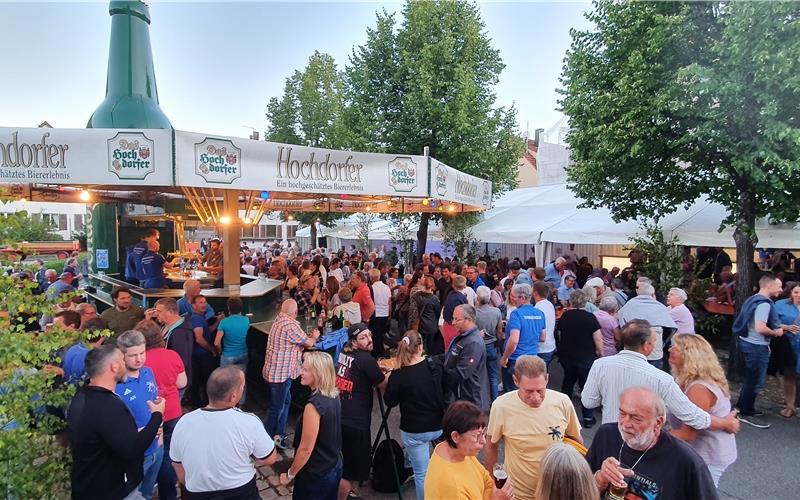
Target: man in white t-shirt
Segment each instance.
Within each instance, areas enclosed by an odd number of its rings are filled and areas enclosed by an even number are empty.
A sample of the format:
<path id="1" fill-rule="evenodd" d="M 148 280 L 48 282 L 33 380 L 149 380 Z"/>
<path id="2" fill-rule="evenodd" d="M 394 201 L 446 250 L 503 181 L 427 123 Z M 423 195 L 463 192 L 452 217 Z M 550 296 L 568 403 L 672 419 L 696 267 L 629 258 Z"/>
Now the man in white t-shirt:
<path id="1" fill-rule="evenodd" d="M 260 419 L 253 414 L 243 412 L 235 407 L 241 398 L 245 382 L 244 373 L 235 365 L 215 369 L 207 381 L 208 405 L 185 415 L 177 422 L 171 441 L 170 456 L 180 482 L 185 485 L 189 493 L 202 495 L 209 498 L 258 498 L 255 467 L 273 464 L 278 458 L 273 441 L 269 437 Z"/>
<path id="2" fill-rule="evenodd" d="M 556 317 L 554 305 L 548 299 L 551 294 L 551 289 L 549 284 L 544 281 L 535 281 L 532 287 L 532 297 L 534 301 L 534 307 L 543 312 L 545 319 L 545 323 L 546 337 L 544 341 L 539 343 L 537 356 L 543 359 L 548 366 L 555 354 L 556 345 L 554 333 L 556 321 Z"/>
<path id="3" fill-rule="evenodd" d="M 372 355 L 377 358 L 384 357 L 384 349 L 383 345 L 386 335 L 389 331 L 389 314 L 391 299 L 391 291 L 389 287 L 381 281 L 381 274 L 379 269 L 372 268 L 369 273 L 371 284 L 372 297 L 375 307 L 375 311 L 373 317 L 368 320 L 369 329 L 373 335 L 373 346 Z"/>

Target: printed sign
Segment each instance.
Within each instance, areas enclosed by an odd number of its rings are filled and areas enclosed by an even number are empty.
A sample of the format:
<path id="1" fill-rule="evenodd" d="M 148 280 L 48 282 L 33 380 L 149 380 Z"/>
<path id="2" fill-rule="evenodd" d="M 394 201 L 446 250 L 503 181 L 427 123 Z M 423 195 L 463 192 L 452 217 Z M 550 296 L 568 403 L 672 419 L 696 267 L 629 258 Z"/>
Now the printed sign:
<path id="1" fill-rule="evenodd" d="M 173 186 L 172 138 L 170 130 L 148 129 L 139 130 L 107 129 L 0 128 L 0 183 L 10 184 L 93 185 L 130 185 Z"/>
<path id="2" fill-rule="evenodd" d="M 417 185 L 417 178 L 418 168 L 414 161 L 411 157 L 405 156 L 401 157 L 399 156 L 388 162 L 389 172 L 389 183 L 396 192 L 411 192 Z"/>
<path id="3" fill-rule="evenodd" d="M 447 168 L 441 163 L 437 162 L 437 165 L 435 169 L 435 191 L 438 196 L 442 197 L 447 195 Z"/>
<path id="4" fill-rule="evenodd" d="M 109 253 L 108 249 L 96 249 L 95 253 L 96 257 L 95 260 L 97 269 L 109 269 Z"/>
<path id="5" fill-rule="evenodd" d="M 240 148 L 236 147 L 232 141 L 225 139 L 205 138 L 202 142 L 195 144 L 195 172 L 209 183 L 230 184 L 242 176 L 241 169 L 241 161 L 242 153 Z"/>
<path id="6" fill-rule="evenodd" d="M 108 170 L 116 175 L 120 179 L 143 179 L 149 174 L 155 171 L 155 162 L 153 157 L 154 141 L 148 138 L 143 132 L 121 132 L 108 141 Z"/>
<path id="7" fill-rule="evenodd" d="M 491 182 L 456 170 L 437 160 L 432 160 L 433 166 L 432 192 L 442 200 L 451 201 L 487 208 L 491 205 Z"/>

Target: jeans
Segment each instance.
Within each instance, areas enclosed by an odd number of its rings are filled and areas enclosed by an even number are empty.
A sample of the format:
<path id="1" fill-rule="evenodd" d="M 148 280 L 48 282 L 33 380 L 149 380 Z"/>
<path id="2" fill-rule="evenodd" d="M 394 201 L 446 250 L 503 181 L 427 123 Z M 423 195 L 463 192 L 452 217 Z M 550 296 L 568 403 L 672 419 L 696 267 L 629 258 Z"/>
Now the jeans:
<path id="1" fill-rule="evenodd" d="M 164 450 L 163 446 L 159 446 L 152 454 L 144 456 L 144 461 L 143 465 L 144 473 L 142 482 L 139 488 L 140 493 L 147 499 L 151 499 L 153 496 L 153 492 L 160 468 L 162 463 Z"/>
<path id="2" fill-rule="evenodd" d="M 163 423 L 163 457 L 158 474 L 158 480 L 159 500 L 176 500 L 177 496 L 177 491 L 175 486 L 177 481 L 177 476 L 174 470 L 169 454 L 172 434 L 179 418 L 176 418 Z"/>
<path id="3" fill-rule="evenodd" d="M 555 350 L 548 352 L 543 352 L 545 353 L 539 352 L 536 356 L 540 357 L 545 363 L 547 367 L 551 363 L 555 356 Z"/>
<path id="4" fill-rule="evenodd" d="M 485 344 L 486 354 L 486 364 L 490 389 L 490 395 L 492 403 L 498 396 L 499 389 L 498 386 L 500 381 L 499 366 L 499 354 L 495 343 L 488 344 Z"/>
<path id="5" fill-rule="evenodd" d="M 576 381 L 580 388 L 584 388 L 590 370 L 593 363 L 593 359 L 585 360 L 574 360 L 561 358 L 560 361 L 564 371 L 564 377 L 562 385 L 561 392 L 567 395 L 571 398 L 573 389 Z M 582 406 L 582 417 L 585 419 L 593 419 L 593 410 Z"/>
<path id="6" fill-rule="evenodd" d="M 339 483 L 342 475 L 342 463 L 340 460 L 335 467 L 325 475 L 320 477 L 305 476 L 301 471 L 296 478 L 294 482 L 294 488 L 292 496 L 292 500 L 337 500 Z"/>
<path id="7" fill-rule="evenodd" d="M 247 353 L 239 356 L 221 356 L 220 361 L 220 367 L 222 367 L 230 365 L 234 365 L 240 368 L 245 374 L 245 380 L 246 378 L 248 357 Z M 239 404 L 244 404 L 246 400 L 246 384 L 245 384 L 241 398 Z"/>
<path id="8" fill-rule="evenodd" d="M 288 379 L 280 383 L 268 383 L 270 390 L 270 405 L 265 424 L 265 428 L 271 438 L 277 435 L 285 437 L 285 430 L 291 402 L 291 391 L 292 379 Z"/>
<path id="9" fill-rule="evenodd" d="M 441 430 L 419 433 L 410 433 L 400 430 L 401 440 L 404 446 L 409 461 L 414 472 L 414 477 L 417 500 L 422 500 L 424 497 L 424 483 L 430 457 L 430 443 L 442 434 Z"/>
<path id="10" fill-rule="evenodd" d="M 515 364 L 515 360 L 511 360 L 509 359 L 506 367 L 502 369 L 503 392 L 507 393 L 517 389 L 518 388 L 514 382 L 513 377 Z"/>
<path id="11" fill-rule="evenodd" d="M 737 406 L 742 415 L 752 415 L 755 410 L 754 406 L 756 397 L 763 387 L 765 382 L 766 374 L 770 356 L 769 346 L 754 344 L 740 339 L 739 344 L 740 351 L 743 357 L 745 365 L 745 378 L 736 407 Z"/>

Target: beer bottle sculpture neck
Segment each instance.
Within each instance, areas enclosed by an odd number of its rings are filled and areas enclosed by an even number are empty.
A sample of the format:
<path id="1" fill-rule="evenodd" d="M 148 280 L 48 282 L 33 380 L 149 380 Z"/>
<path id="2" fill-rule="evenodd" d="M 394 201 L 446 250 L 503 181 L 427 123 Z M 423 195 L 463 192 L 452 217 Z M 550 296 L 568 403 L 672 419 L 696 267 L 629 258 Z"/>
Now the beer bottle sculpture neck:
<path id="1" fill-rule="evenodd" d="M 107 79 L 106 97 L 91 117 L 87 127 L 92 128 L 171 128 L 170 122 L 159 106 L 154 68 L 149 33 L 150 15 L 148 6 L 144 2 L 136 0 L 129 1 L 115 0 L 110 2 L 109 9 L 112 22 Z"/>

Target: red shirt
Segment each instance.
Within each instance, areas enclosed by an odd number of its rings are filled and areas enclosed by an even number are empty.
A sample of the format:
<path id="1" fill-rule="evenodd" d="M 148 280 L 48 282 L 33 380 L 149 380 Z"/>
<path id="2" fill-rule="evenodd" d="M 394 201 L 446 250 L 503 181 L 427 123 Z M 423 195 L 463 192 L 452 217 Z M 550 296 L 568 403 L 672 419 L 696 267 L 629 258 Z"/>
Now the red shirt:
<path id="1" fill-rule="evenodd" d="M 362 322 L 367 323 L 369 322 L 371 314 L 370 309 L 374 310 L 374 305 L 368 285 L 363 283 L 356 291 L 353 295 L 352 300 L 359 304 L 361 314 Z"/>
<path id="2" fill-rule="evenodd" d="M 163 348 L 154 348 L 146 350 L 146 356 L 145 365 L 153 371 L 158 388 L 159 396 L 165 399 L 166 404 L 163 421 L 169 421 L 180 417 L 182 413 L 178 389 L 176 383 L 178 375 L 186 370 L 179 355 L 174 351 Z"/>

